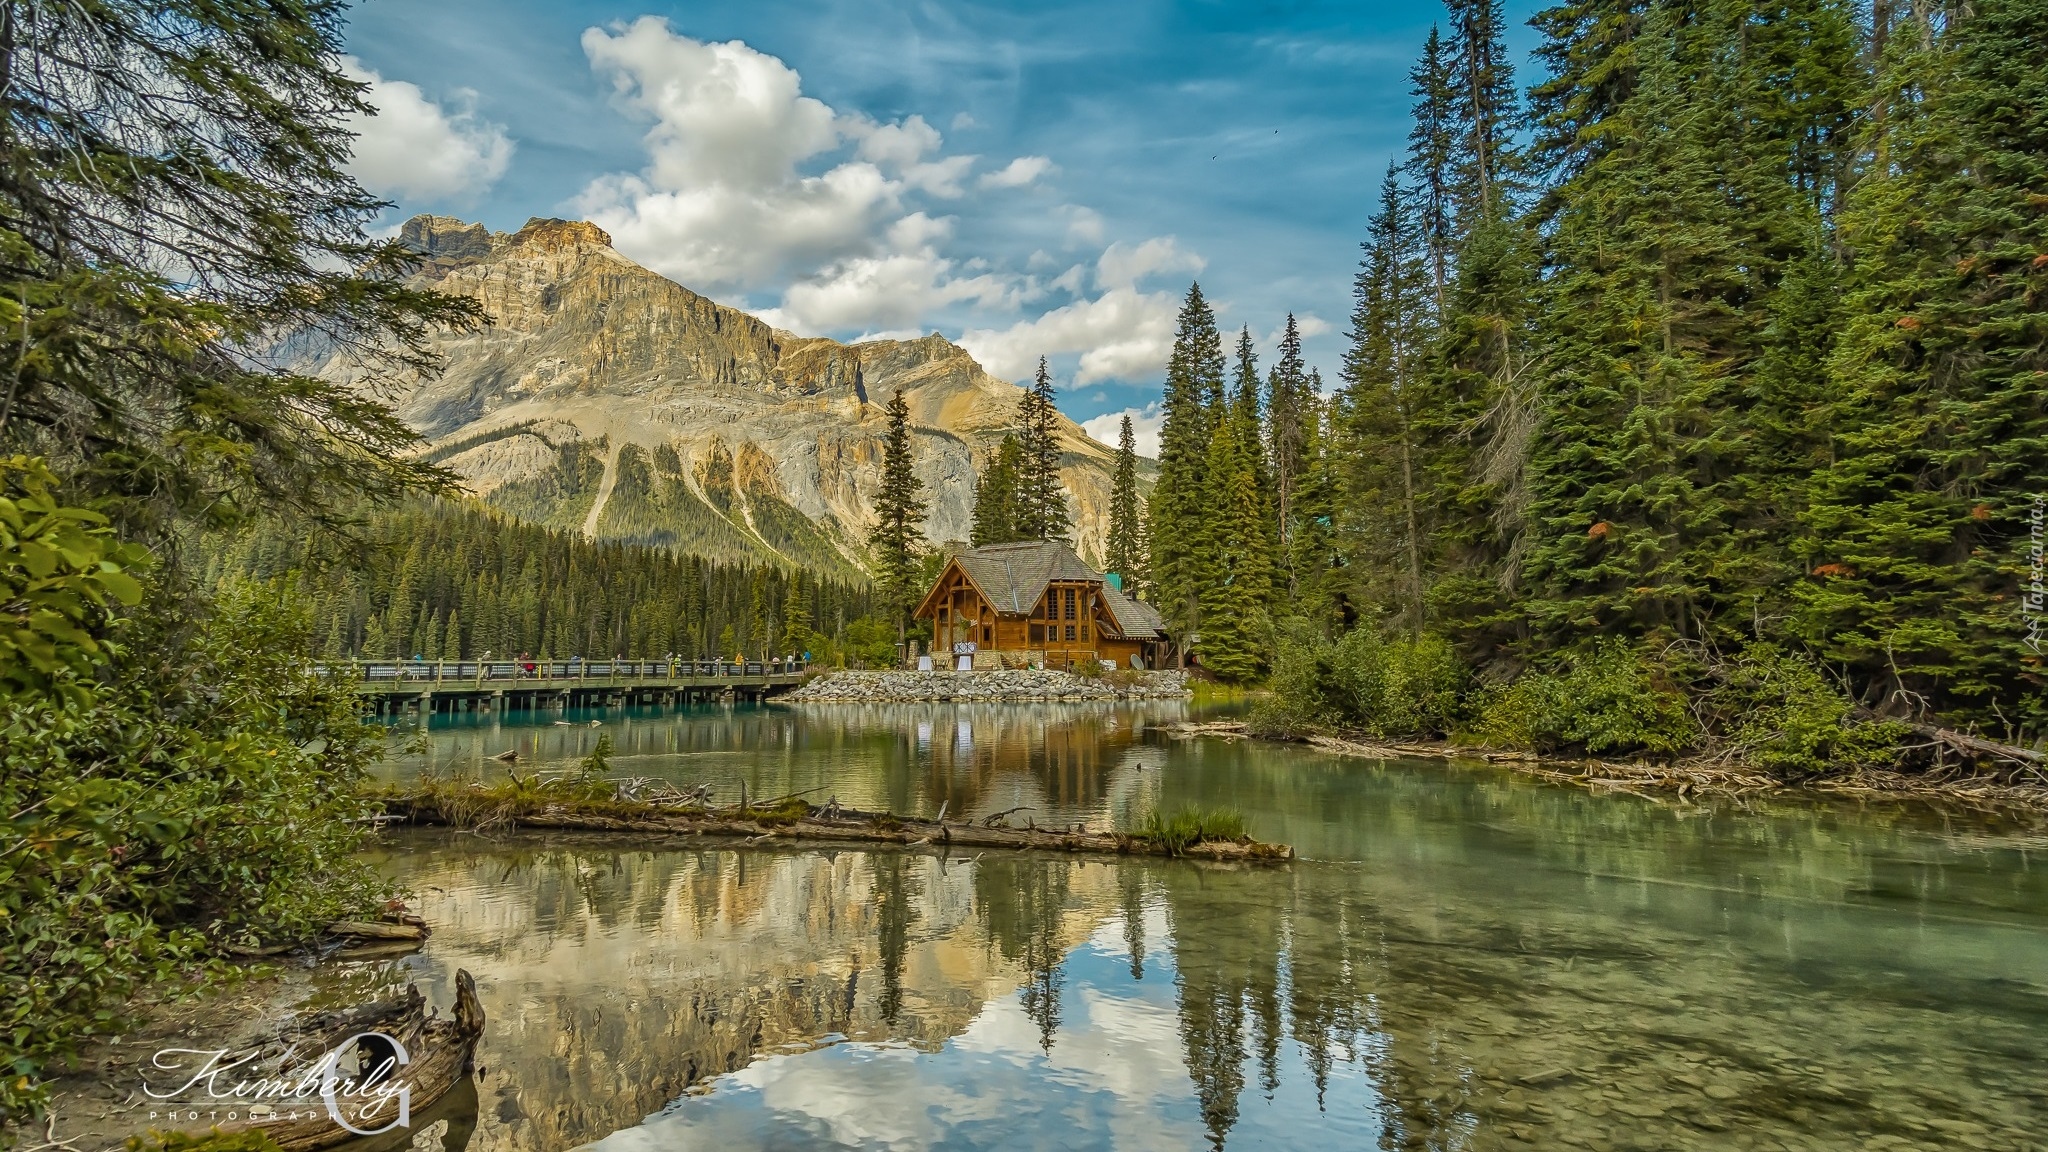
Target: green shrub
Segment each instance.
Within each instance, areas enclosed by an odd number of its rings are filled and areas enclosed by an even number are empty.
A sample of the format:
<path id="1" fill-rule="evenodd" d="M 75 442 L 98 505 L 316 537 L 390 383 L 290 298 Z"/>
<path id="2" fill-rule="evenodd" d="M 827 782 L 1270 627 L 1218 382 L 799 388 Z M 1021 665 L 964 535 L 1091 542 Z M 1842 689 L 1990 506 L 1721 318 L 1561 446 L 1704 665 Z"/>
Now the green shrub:
<path id="1" fill-rule="evenodd" d="M 1799 776 L 1885 765 L 1896 761 L 1906 730 L 1894 722 L 1860 722 L 1853 717 L 1854 703 L 1812 661 L 1765 644 L 1754 644 L 1721 672 L 1721 685 L 1712 691 L 1708 701 L 1724 732 L 1726 741 L 1747 763 L 1782 776 Z"/>
<path id="2" fill-rule="evenodd" d="M 370 810 L 358 790 L 384 741 L 360 721 L 360 707 L 347 684 L 320 677 L 300 655 L 311 643 L 299 597 L 285 587 L 228 589 L 196 634 L 185 621 L 195 606 L 152 588 L 129 620 L 116 618 L 109 608 L 127 597 L 134 563 L 92 517 L 61 517 L 86 538 L 54 565 L 23 530 L 0 535 L 0 582 L 16 592 L 65 571 L 90 577 L 105 595 L 80 590 L 75 612 L 60 606 L 17 635 L 39 650 L 33 678 L 0 680 L 0 814 L 0 885 L 0 1129 L 36 1115 L 43 1101 L 42 1074 L 88 1038 L 118 1029 L 123 1004 L 148 983 L 183 972 L 220 949 L 308 938 L 339 917 L 370 914 L 389 894 L 357 854 Z M 13 507 L 37 480 L 5 467 Z"/>
<path id="3" fill-rule="evenodd" d="M 1660 670 L 1623 641 L 1610 639 L 1572 656 L 1560 670 L 1529 671 L 1508 686 L 1490 693 L 1470 734 L 1486 745 L 1543 752 L 1636 753 L 1665 757 L 1694 745 L 1701 736 L 1681 693 L 1666 684 Z"/>
<path id="4" fill-rule="evenodd" d="M 1438 736 L 1447 734 L 1459 720 L 1469 677 L 1467 670 L 1447 640 L 1431 635 L 1385 639 L 1372 629 L 1360 629 L 1346 635 L 1335 647 L 1334 664 L 1340 690 L 1348 695 L 1348 706 L 1355 725 L 1379 737 Z"/>
<path id="5" fill-rule="evenodd" d="M 1437 636 L 1383 638 L 1374 628 L 1355 629 L 1334 644 L 1299 627 L 1282 634 L 1269 684 L 1270 694 L 1253 710 L 1254 729 L 1270 733 L 1323 730 L 1361 730 L 1383 738 L 1447 735 L 1462 717 L 1470 674 L 1449 643 Z"/>

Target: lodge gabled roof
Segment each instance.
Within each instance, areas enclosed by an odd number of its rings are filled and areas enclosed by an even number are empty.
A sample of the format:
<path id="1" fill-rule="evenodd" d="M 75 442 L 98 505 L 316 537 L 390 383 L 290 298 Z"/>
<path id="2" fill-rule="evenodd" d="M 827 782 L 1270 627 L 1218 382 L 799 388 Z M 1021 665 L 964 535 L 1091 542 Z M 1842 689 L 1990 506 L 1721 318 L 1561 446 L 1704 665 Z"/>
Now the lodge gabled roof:
<path id="1" fill-rule="evenodd" d="M 1056 542 L 1033 541 L 975 547 L 955 553 L 947 566 L 957 564 L 984 599 L 1001 615 L 1024 616 L 1033 611 L 1049 585 L 1057 581 L 1099 584 L 1106 605 L 1126 639 L 1151 639 L 1160 635 L 1162 621 L 1153 609 L 1122 594 L 1067 546 Z M 916 610 L 919 617 L 928 614 L 936 584 Z"/>

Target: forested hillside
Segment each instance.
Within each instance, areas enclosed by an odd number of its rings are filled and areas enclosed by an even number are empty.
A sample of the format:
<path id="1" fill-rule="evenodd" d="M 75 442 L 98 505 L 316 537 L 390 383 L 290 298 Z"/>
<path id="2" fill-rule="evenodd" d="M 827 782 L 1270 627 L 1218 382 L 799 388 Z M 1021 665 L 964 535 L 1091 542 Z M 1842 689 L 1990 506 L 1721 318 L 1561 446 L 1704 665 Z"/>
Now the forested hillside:
<path id="1" fill-rule="evenodd" d="M 293 579 L 322 655 L 472 659 L 487 653 L 552 657 L 752 655 L 810 650 L 821 659 L 851 631 L 856 648 L 886 634 L 888 655 L 893 655 L 894 628 L 861 621 L 869 609 L 867 588 L 768 565 L 727 565 L 642 545 L 587 541 L 577 534 L 527 523 L 470 505 L 417 500 L 370 516 L 357 549 L 337 556 L 331 538 L 267 527 L 239 534 L 209 555 L 208 574 L 213 581 Z"/>
<path id="2" fill-rule="evenodd" d="M 1496 0 L 1454 0 L 1413 67 L 1414 115 L 1408 155 L 1388 172 L 1364 248 L 1342 382 L 1324 399 L 1286 352 L 1261 386 L 1248 340 L 1230 358 L 1199 287 L 1188 294 L 1167 387 L 1160 478 L 1149 509 L 1156 600 L 1218 674 L 1245 680 L 1276 669 L 1295 720 L 1410 731 L 1511 728 L 1543 745 L 1668 751 L 1750 740 L 1802 746 L 1819 767 L 1842 732 L 1874 717 L 1956 724 L 2024 744 L 2044 736 L 2039 539 L 2048 457 L 2048 18 L 2043 0 L 1989 0 L 1971 5 L 1570 0 L 1536 16 L 1543 74 L 1525 90 L 1511 73 Z M 1811 709 L 1737 737 L 1769 700 Z M 1543 713 L 1538 697 L 1608 717 Z M 1818 715 L 1831 737 L 1788 736 Z"/>

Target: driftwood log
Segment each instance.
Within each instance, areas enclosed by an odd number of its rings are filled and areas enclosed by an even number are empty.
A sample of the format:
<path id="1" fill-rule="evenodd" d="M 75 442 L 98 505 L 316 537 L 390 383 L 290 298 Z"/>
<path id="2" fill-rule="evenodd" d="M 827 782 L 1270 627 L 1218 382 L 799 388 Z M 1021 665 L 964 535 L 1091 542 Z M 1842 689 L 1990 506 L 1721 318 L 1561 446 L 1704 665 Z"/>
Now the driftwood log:
<path id="1" fill-rule="evenodd" d="M 715 836 L 790 843 L 816 841 L 945 848 L 1031 850 L 1113 855 L 1175 856 L 1165 845 L 1127 834 L 1077 831 L 1071 829 L 990 827 L 979 824 L 919 820 L 841 808 L 836 816 L 827 816 L 824 809 L 806 805 L 809 815 L 794 819 L 747 817 L 736 811 L 695 811 L 612 803 L 600 806 L 552 805 L 506 814 L 503 823 L 522 828 Z M 1192 860 L 1285 862 L 1294 856 L 1291 846 L 1246 840 L 1204 841 L 1182 847 L 1177 854 Z M 386 798 L 387 813 L 416 824 L 461 823 L 430 795 Z"/>
<path id="2" fill-rule="evenodd" d="M 409 986 L 401 997 L 313 1014 L 286 1024 L 258 1053 L 247 1074 L 291 1079 L 304 1075 L 307 1066 L 360 1034 L 374 1033 L 394 1040 L 404 1048 L 410 1061 L 396 1070 L 395 1080 L 411 1089 L 409 1109 L 414 1118 L 474 1073 L 474 1049 L 485 1027 L 484 1013 L 470 972 L 457 970 L 455 1002 L 451 1016 L 443 1017 L 429 1009 L 416 986 Z M 210 1122 L 187 1130 L 194 1136 L 258 1131 L 272 1139 L 283 1152 L 311 1152 L 363 1138 L 335 1121 L 323 1101 L 292 1100 L 272 1103 L 273 1118 Z M 373 1062 L 388 1054 L 388 1048 L 373 1040 L 359 1043 L 358 1050 Z M 384 1111 L 359 1127 L 379 1128 L 395 1117 L 395 1104 L 387 1104 Z"/>

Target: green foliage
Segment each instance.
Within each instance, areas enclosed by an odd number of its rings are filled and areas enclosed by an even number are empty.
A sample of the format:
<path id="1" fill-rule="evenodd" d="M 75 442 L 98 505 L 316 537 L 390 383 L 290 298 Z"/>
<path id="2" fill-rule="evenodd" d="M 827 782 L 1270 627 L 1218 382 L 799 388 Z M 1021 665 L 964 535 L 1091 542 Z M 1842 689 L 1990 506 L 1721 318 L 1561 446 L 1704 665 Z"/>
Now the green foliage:
<path id="1" fill-rule="evenodd" d="M 909 612 L 924 589 L 920 580 L 922 555 L 927 551 L 922 529 L 927 505 L 920 494 L 924 483 L 913 473 L 908 406 L 900 388 L 892 394 L 886 408 L 888 424 L 884 439 L 882 478 L 873 502 L 876 520 L 869 541 L 878 604 L 894 616 L 901 636 Z"/>
<path id="2" fill-rule="evenodd" d="M 579 764 L 579 774 L 586 778 L 602 778 L 612 771 L 611 759 L 616 749 L 610 733 L 602 733 L 593 749 Z"/>
<path id="3" fill-rule="evenodd" d="M 363 379 L 431 371 L 430 332 L 480 323 L 477 305 L 406 285 L 417 256 L 396 241 L 366 235 L 384 206 L 345 173 L 355 117 L 370 114 L 366 85 L 345 72 L 341 4 L 258 5 L 100 0 L 83 4 L 13 4 L 6 7 L 6 109 L 0 127 L 0 323 L 8 338 L 10 373 L 0 397 L 0 446 L 46 455 L 77 493 L 114 498 L 102 511 L 161 533 L 181 514 L 217 520 L 265 508 L 333 521 L 347 493 L 392 493 L 447 478 L 411 452 L 418 436 L 388 408 L 349 383 L 297 371 L 316 349 L 353 358 Z"/>
<path id="4" fill-rule="evenodd" d="M 1113 469 L 1104 571 L 1118 575 L 1125 593 L 1137 596 L 1146 582 L 1147 558 L 1141 507 L 1137 489 L 1137 461 L 1133 428 L 1127 413 L 1121 421 L 1115 465 Z"/>
<path id="5" fill-rule="evenodd" d="M 1019 541 L 1030 538 L 1020 533 L 1019 488 L 1024 461 L 1023 448 L 1014 435 L 1005 435 L 994 455 L 976 478 L 975 502 L 970 541 L 975 547 Z"/>
<path id="6" fill-rule="evenodd" d="M 203 630 L 193 636 L 155 593 L 130 620 L 97 622 L 97 658 L 76 651 L 59 660 L 58 691 L 0 690 L 0 810 L 12 814 L 0 832 L 0 966 L 11 975 L 0 987 L 0 1060 L 14 1076 L 0 1086 L 0 1119 L 23 1119 L 40 1107 L 42 1070 L 73 1052 L 82 1040 L 118 1028 L 123 1003 L 140 989 L 223 948 L 307 939 L 334 919 L 371 913 L 389 893 L 355 854 L 368 812 L 358 790 L 383 741 L 359 721 L 359 706 L 346 686 L 316 674 L 304 658 L 311 636 L 293 588 L 229 587 Z M 67 670 L 81 660 L 95 664 L 92 680 Z"/>
<path id="7" fill-rule="evenodd" d="M 847 659 L 857 667 L 878 668 L 894 667 L 897 662 L 898 644 L 894 627 L 887 623 L 873 618 L 865 617 L 850 622 L 845 633 L 844 649 Z"/>
<path id="8" fill-rule="evenodd" d="M 1695 746 L 1702 736 L 1682 693 L 1668 683 L 1663 671 L 1623 641 L 1607 640 L 1565 658 L 1560 669 L 1529 672 L 1484 701 L 1471 735 L 1489 746 L 1527 749 L 1545 753 L 1632 754 L 1666 757 Z"/>
<path id="9" fill-rule="evenodd" d="M 51 691 L 61 684 L 70 687 L 109 654 L 98 638 L 111 622 L 117 605 L 133 607 L 141 600 L 141 586 L 133 573 L 147 566 L 148 556 L 140 547 L 120 545 L 102 514 L 62 505 L 53 492 L 56 480 L 43 461 L 20 456 L 0 459 L 0 691 Z"/>
<path id="10" fill-rule="evenodd" d="M 1067 542 L 1072 534 L 1070 515 L 1060 474 L 1063 450 L 1060 443 L 1059 416 L 1053 397 L 1054 391 L 1046 361 L 1042 357 L 1032 385 L 1019 402 L 1015 494 L 1012 528 L 1015 539 Z"/>
<path id="11" fill-rule="evenodd" d="M 1464 718 L 1470 675 L 1451 644 L 1437 635 L 1387 637 L 1371 627 L 1355 630 L 1334 644 L 1297 622 L 1281 645 L 1269 694 L 1255 710 L 1255 721 L 1261 729 L 1282 732 L 1329 730 L 1363 732 L 1379 738 L 1416 738 L 1448 735 Z"/>
<path id="12" fill-rule="evenodd" d="M 1786 778 L 1893 765 L 1908 730 L 1896 722 L 1858 719 L 1853 701 L 1809 660 L 1757 643 L 1719 673 L 1720 684 L 1707 694 L 1708 706 L 1725 729 L 1725 742 L 1744 762 Z"/>
<path id="13" fill-rule="evenodd" d="M 1165 848 L 1169 855 L 1179 856 L 1190 846 L 1206 841 L 1239 841 L 1247 836 L 1247 823 L 1242 813 L 1234 809 L 1185 807 L 1168 814 L 1154 808 L 1144 813 L 1132 827 L 1132 836 L 1151 841 Z"/>

